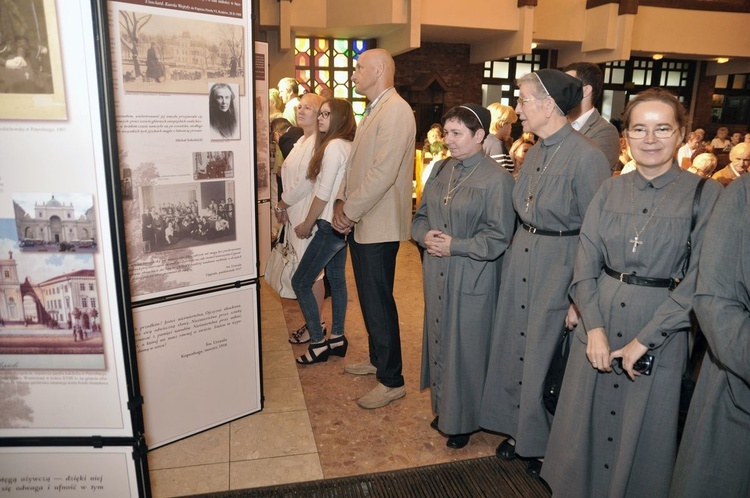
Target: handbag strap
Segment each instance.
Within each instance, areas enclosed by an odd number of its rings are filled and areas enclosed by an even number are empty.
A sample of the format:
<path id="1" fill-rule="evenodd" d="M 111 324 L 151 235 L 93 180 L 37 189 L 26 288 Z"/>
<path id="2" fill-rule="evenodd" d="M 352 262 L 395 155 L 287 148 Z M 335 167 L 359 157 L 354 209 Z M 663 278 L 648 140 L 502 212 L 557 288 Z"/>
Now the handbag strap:
<path id="1" fill-rule="evenodd" d="M 697 217 L 699 212 L 701 195 L 703 187 L 708 178 L 701 178 L 697 184 L 692 205 L 690 230 L 687 241 L 687 250 L 686 259 L 683 268 L 683 278 L 688 269 L 692 250 L 692 243 L 691 236 L 697 222 Z M 690 374 L 697 363 L 701 348 L 696 346 L 704 340 L 700 327 L 696 327 L 692 354 L 690 350 L 690 344 L 689 337 L 686 343 L 688 357 L 688 361 L 685 367 L 684 375 Z"/>
<path id="2" fill-rule="evenodd" d="M 695 228 L 700 207 L 700 200 L 703 187 L 707 180 L 707 178 L 701 178 L 697 184 L 692 205 L 691 216 L 691 223 L 687 241 L 686 258 L 683 267 L 683 279 L 686 274 L 689 266 L 692 249 L 692 233 Z"/>

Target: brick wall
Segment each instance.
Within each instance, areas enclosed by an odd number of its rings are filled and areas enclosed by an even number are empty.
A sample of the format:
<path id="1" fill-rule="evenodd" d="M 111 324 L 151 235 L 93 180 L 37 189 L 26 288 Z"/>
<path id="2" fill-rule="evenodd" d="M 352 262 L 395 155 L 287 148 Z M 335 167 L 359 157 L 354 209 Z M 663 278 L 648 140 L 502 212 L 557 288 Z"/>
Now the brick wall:
<path id="1" fill-rule="evenodd" d="M 483 64 L 469 64 L 470 46 L 466 44 L 453 44 L 424 42 L 420 48 L 395 57 L 397 70 L 396 77 L 396 86 L 411 85 L 420 75 L 437 73 L 448 87 L 444 102 L 446 111 L 452 107 L 468 102 L 481 103 L 482 97 L 481 85 L 483 72 Z"/>
<path id="2" fill-rule="evenodd" d="M 443 113 L 457 105 L 470 102 L 482 104 L 482 88 L 483 64 L 469 64 L 470 46 L 466 44 L 456 44 L 424 42 L 420 48 L 395 57 L 396 69 L 395 86 L 406 100 L 416 108 L 418 102 L 427 104 L 434 93 L 428 90 L 420 93 L 412 89 L 415 84 L 429 78 L 433 75 L 437 75 L 445 86 L 445 92 L 436 97 L 437 103 L 443 104 Z M 430 124 L 439 120 L 431 117 L 417 116 L 417 139 L 420 143 L 425 137 Z"/>
<path id="3" fill-rule="evenodd" d="M 716 80 L 716 76 L 710 76 L 706 75 L 706 62 L 699 62 L 700 67 L 698 81 L 698 90 L 696 96 L 696 102 L 692 129 L 698 128 L 702 128 L 706 130 L 706 138 L 710 141 L 715 135 L 716 129 L 721 125 L 711 122 L 712 100 Z"/>

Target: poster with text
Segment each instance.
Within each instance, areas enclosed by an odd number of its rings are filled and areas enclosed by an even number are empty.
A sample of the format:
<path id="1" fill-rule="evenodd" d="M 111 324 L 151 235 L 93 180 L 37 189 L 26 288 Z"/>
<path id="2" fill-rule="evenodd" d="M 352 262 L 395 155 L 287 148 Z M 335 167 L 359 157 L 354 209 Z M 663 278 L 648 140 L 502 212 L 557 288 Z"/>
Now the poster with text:
<path id="1" fill-rule="evenodd" d="M 129 498 L 138 496 L 137 478 L 133 455 L 133 448 L 128 446 L 103 448 L 63 447 L 0 447 L 0 498 L 50 497 L 73 498 L 84 496 L 107 498 Z"/>
<path id="2" fill-rule="evenodd" d="M 146 441 L 149 448 L 154 448 L 217 425 L 260 410 L 260 372 L 258 338 L 255 328 L 248 325 L 257 323 L 257 286 L 253 284 L 239 288 L 207 294 L 134 309 L 135 334 L 139 371 L 145 403 L 144 408 Z"/>
<path id="3" fill-rule="evenodd" d="M 61 62 L 59 80 L 53 71 L 51 78 L 55 91 L 64 89 L 65 117 L 48 115 L 0 120 L 0 141 L 3 145 L 0 175 L 0 437 L 83 437 L 92 436 L 132 437 L 133 433 L 128 404 L 127 377 L 119 315 L 122 301 L 118 299 L 116 276 L 119 270 L 111 237 L 113 229 L 108 209 L 109 202 L 102 130 L 94 32 L 89 2 L 66 3 L 65 8 L 54 11 L 54 2 L 10 0 L 2 4 L 0 18 L 19 16 L 15 28 L 32 34 L 43 26 L 56 25 L 53 38 L 51 28 L 42 39 L 51 56 Z"/>
<path id="4" fill-rule="evenodd" d="M 131 293 L 133 302 L 256 277 L 255 232 L 255 186 L 253 140 L 254 116 L 248 48 L 251 36 L 248 19 L 241 0 L 214 2 L 207 0 L 160 2 L 131 0 L 126 2 L 108 2 L 117 128 Z"/>

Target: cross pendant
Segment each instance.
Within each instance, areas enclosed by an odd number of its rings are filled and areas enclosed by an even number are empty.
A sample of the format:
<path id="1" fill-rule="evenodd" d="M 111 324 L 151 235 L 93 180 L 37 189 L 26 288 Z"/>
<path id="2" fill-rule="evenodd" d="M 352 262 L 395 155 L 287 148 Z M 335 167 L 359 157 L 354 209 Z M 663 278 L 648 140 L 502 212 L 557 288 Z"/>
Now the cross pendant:
<path id="1" fill-rule="evenodd" d="M 534 196 L 530 195 L 526 198 L 525 212 L 529 212 L 530 205 L 531 205 L 533 201 L 533 197 Z"/>
<path id="2" fill-rule="evenodd" d="M 452 198 L 450 194 L 447 194 L 444 198 L 444 205 L 447 205 L 451 198 Z"/>
<path id="3" fill-rule="evenodd" d="M 634 253 L 636 252 L 638 245 L 642 245 L 643 243 L 643 241 L 639 240 L 639 236 L 635 236 L 633 240 L 632 238 L 629 242 L 633 244 L 632 251 Z"/>

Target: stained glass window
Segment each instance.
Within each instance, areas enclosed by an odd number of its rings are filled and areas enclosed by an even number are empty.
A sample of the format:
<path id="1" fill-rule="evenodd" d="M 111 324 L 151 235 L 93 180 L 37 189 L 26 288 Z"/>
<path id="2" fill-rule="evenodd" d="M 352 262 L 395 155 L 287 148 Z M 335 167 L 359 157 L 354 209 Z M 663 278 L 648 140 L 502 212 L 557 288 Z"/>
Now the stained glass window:
<path id="1" fill-rule="evenodd" d="M 375 46 L 374 40 L 358 40 L 304 37 L 295 39 L 295 62 L 296 78 L 305 91 L 319 93 L 322 88 L 328 88 L 333 91 L 334 97 L 346 99 L 351 102 L 358 121 L 364 112 L 366 105 L 366 98 L 354 92 L 354 86 L 351 82 L 351 77 L 356 66 L 355 62 L 359 55 L 366 50 Z"/>

